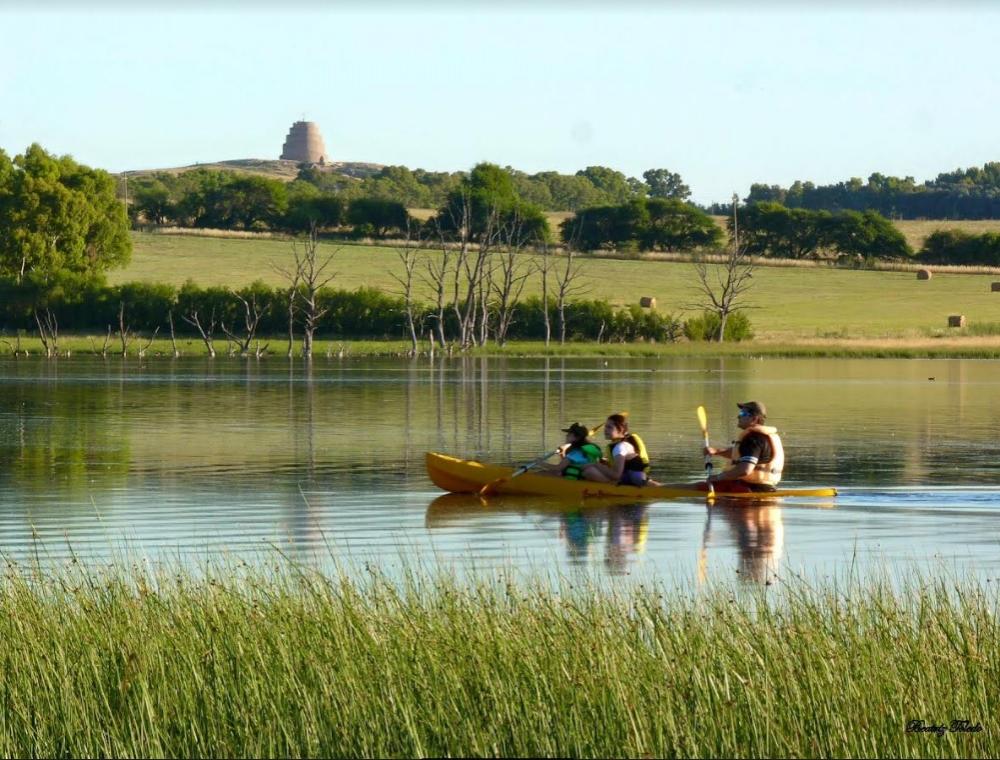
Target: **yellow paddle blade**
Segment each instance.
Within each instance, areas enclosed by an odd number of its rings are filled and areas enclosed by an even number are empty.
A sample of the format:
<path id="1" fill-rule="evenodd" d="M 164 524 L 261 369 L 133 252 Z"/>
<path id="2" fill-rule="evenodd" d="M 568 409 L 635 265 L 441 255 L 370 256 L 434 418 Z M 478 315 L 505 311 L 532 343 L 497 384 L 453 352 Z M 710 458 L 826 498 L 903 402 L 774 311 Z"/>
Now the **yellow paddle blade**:
<path id="1" fill-rule="evenodd" d="M 697 414 L 700 426 L 703 432 L 707 432 L 707 415 L 704 406 L 699 406 L 697 409 Z"/>

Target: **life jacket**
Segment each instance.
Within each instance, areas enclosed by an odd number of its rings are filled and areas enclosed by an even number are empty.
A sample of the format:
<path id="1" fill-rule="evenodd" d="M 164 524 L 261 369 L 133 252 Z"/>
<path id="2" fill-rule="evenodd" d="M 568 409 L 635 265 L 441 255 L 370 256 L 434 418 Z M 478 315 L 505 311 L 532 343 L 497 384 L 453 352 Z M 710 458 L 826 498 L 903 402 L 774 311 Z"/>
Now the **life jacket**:
<path id="1" fill-rule="evenodd" d="M 753 433 L 765 435 L 768 439 L 772 450 L 772 459 L 767 462 L 758 462 L 754 469 L 740 480 L 749 483 L 777 486 L 781 479 L 784 462 L 783 445 L 775 427 L 760 425 L 755 425 L 746 429 L 732 448 L 732 461 L 735 465 L 740 457 L 738 449 L 740 443 L 748 435 Z"/>
<path id="2" fill-rule="evenodd" d="M 572 458 L 578 461 L 571 461 L 569 465 L 563 470 L 562 476 L 567 479 L 576 480 L 582 479 L 583 469 L 589 464 L 594 463 L 599 461 L 601 457 L 601 451 L 600 447 L 590 441 L 574 444 L 566 451 L 566 457 L 569 458 L 571 453 L 578 452 L 577 456 Z"/>
<path id="3" fill-rule="evenodd" d="M 608 458 L 609 462 L 613 463 L 614 459 L 613 451 L 615 446 L 624 441 L 630 443 L 635 449 L 638 455 L 630 459 L 626 460 L 624 469 L 646 472 L 650 469 L 650 460 L 644 443 L 638 434 L 630 433 L 622 438 L 612 440 L 608 447 Z"/>

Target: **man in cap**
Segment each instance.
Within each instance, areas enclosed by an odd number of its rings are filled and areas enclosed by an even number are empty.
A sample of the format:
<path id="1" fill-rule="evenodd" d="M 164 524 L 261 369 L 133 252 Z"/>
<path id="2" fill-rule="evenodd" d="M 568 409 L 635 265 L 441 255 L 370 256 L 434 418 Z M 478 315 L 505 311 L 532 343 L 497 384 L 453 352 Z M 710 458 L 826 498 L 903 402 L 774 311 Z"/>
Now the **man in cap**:
<path id="1" fill-rule="evenodd" d="M 721 449 L 710 446 L 705 447 L 704 454 L 728 458 L 731 462 L 730 468 L 710 478 L 717 492 L 765 492 L 775 490 L 780 481 L 784 462 L 783 446 L 776 428 L 766 425 L 767 412 L 763 404 L 754 401 L 737 404 L 739 409 L 737 421 L 738 427 L 744 432 L 729 448 Z"/>

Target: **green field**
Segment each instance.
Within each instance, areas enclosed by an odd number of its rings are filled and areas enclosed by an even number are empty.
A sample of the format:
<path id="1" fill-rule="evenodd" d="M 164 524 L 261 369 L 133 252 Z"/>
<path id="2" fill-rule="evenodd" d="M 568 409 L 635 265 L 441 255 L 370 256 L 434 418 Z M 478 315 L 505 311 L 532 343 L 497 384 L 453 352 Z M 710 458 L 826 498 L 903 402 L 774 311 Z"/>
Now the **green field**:
<path id="1" fill-rule="evenodd" d="M 598 757 L 882 757 L 996 757 L 996 684 L 1000 675 L 997 590 L 917 578 L 896 592 L 888 582 L 790 583 L 789 587 L 724 588 L 693 595 L 652 584 L 623 591 L 526 581 L 502 575 L 462 586 L 450 575 L 409 574 L 404 582 L 389 582 L 372 567 L 364 580 L 321 576 L 301 567 L 277 567 L 262 575 L 236 566 L 203 575 L 110 571 L 98 576 L 76 571 L 42 572 L 9 564 L 0 591 L 4 693 L 0 751 L 4 756 L 85 757 L 406 757 L 443 756 Z M 932 725 L 967 719 L 970 731 L 936 734 L 906 730 L 914 719 Z"/>
<path id="2" fill-rule="evenodd" d="M 753 307 L 749 314 L 759 337 L 771 341 L 794 341 L 822 339 L 927 339 L 949 334 L 947 316 L 964 314 L 971 326 L 1000 323 L 1000 293 L 991 293 L 990 286 L 1000 275 L 938 273 L 930 281 L 918 281 L 913 272 L 879 272 L 826 268 L 758 267 L 749 300 Z M 200 284 L 240 286 L 259 278 L 274 285 L 283 281 L 273 265 L 289 264 L 292 244 L 281 240 L 248 240 L 135 233 L 133 262 L 127 269 L 112 273 L 111 282 L 138 280 L 181 284 L 189 278 Z M 698 301 L 693 264 L 592 258 L 585 260 L 586 293 L 582 297 L 606 299 L 616 305 L 636 304 L 641 296 L 655 296 L 659 311 L 690 314 Z M 351 289 L 364 285 L 398 293 L 399 287 L 390 274 L 399 267 L 395 249 L 369 246 L 324 244 L 320 250 L 335 252 L 336 287 Z M 539 292 L 538 280 L 532 280 L 525 294 Z"/>

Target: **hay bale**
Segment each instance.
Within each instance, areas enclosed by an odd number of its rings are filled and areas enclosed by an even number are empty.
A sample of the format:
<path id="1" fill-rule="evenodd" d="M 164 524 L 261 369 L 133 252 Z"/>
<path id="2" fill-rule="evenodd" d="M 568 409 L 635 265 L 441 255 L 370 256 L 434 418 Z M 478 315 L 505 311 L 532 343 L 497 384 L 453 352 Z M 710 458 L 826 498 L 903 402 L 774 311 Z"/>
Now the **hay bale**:
<path id="1" fill-rule="evenodd" d="M 656 308 L 656 301 L 655 297 L 641 297 L 639 303 L 641 307 L 646 308 Z"/>
<path id="2" fill-rule="evenodd" d="M 991 291 L 994 292 L 1000 292 L 1000 282 L 993 282 L 991 285 Z"/>
<path id="3" fill-rule="evenodd" d="M 948 327 L 956 327 L 960 328 L 966 326 L 966 317 L 963 315 L 952 315 L 948 317 Z"/>
<path id="4" fill-rule="evenodd" d="M 932 277 L 932 272 L 927 269 L 920 269 L 917 273 L 917 280 L 930 280 Z"/>

